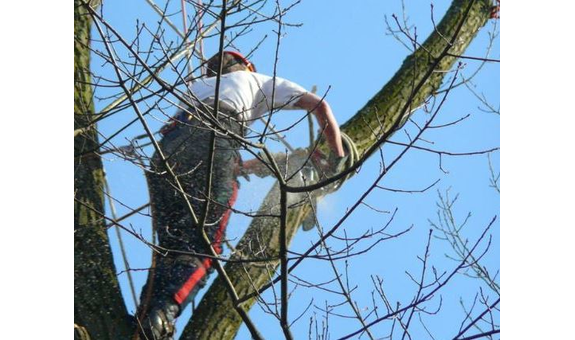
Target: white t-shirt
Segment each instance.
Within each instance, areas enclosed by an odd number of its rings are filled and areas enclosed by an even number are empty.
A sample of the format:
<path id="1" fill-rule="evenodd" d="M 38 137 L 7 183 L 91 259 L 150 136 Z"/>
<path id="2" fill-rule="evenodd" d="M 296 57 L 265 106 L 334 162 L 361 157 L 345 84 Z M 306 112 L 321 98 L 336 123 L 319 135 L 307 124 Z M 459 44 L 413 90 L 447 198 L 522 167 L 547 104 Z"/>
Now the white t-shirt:
<path id="1" fill-rule="evenodd" d="M 273 109 L 295 109 L 294 105 L 303 94 L 307 92 L 304 88 L 297 84 L 282 78 L 276 77 L 274 82 L 274 78 L 266 75 L 245 71 L 235 71 L 221 76 L 219 100 L 230 106 L 235 111 L 239 114 L 238 119 L 249 125 L 264 114 L 272 110 L 272 91 L 274 95 Z M 200 78 L 189 86 L 193 98 L 210 105 L 212 104 L 215 96 L 216 77 Z"/>

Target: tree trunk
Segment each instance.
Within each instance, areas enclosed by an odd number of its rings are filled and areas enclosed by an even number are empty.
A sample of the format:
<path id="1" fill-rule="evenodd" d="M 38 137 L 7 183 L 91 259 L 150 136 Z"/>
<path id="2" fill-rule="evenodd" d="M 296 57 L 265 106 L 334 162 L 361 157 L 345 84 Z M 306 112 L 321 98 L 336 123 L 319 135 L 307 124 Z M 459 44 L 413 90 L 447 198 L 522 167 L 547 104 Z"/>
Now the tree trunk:
<path id="1" fill-rule="evenodd" d="M 74 159 L 74 285 L 75 339 L 111 339 L 109 340 L 128 339 L 131 332 L 128 314 L 121 295 L 117 279 L 104 220 L 102 216 L 104 212 L 103 184 L 104 180 L 101 157 L 92 153 Z M 94 112 L 92 97 L 91 79 L 89 71 L 90 61 L 90 35 L 91 19 L 82 6 L 79 0 L 74 0 L 74 7 L 74 55 L 74 129 L 87 129 L 74 137 L 74 147 L 75 155 L 81 155 L 87 151 L 96 149 L 98 145 L 98 136 L 95 126 L 90 125 Z"/>
<path id="2" fill-rule="evenodd" d="M 456 63 L 457 57 L 441 55 L 448 45 L 448 39 L 454 36 L 467 8 L 472 5 L 470 11 L 449 51 L 453 55 L 461 55 L 480 29 L 488 21 L 491 4 L 490 0 L 455 0 L 440 23 L 437 27 L 438 32 L 433 32 L 423 45 L 413 54 L 406 58 L 401 68 L 389 82 L 351 119 L 341 129 L 354 140 L 361 155 L 366 152 L 382 136 L 389 137 L 407 118 L 403 109 L 411 98 L 409 107 L 418 107 L 441 85 L 446 72 L 432 72 L 429 76 L 430 66 L 436 63 L 435 70 L 448 70 Z M 221 279 L 217 278 L 201 301 L 180 339 L 186 340 L 197 339 L 234 339 L 242 321 L 234 309 Z M 279 230 L 280 220 L 276 218 L 261 217 L 253 220 L 248 230 L 236 248 L 240 254 L 252 254 L 264 250 L 262 257 L 277 257 L 279 246 Z M 240 297 L 253 292 L 255 287 L 259 288 L 269 281 L 280 261 L 273 261 L 266 267 L 261 264 L 228 263 L 225 268 Z M 287 232 L 290 241 L 299 226 L 311 210 L 309 204 L 295 209 L 291 209 L 288 215 Z M 260 211 L 268 213 L 280 208 L 271 202 L 278 202 L 279 188 L 277 184 L 266 197 Z M 252 299 L 244 303 L 243 307 L 248 311 L 256 301 Z M 424 80 L 423 86 L 414 94 L 414 86 Z"/>

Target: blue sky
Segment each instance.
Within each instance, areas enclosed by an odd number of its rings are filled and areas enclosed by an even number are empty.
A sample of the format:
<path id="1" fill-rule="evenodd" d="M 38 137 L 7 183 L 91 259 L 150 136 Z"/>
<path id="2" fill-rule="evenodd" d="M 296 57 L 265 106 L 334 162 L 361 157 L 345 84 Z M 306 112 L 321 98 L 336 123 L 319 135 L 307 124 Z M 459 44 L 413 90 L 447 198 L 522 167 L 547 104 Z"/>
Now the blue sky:
<path id="1" fill-rule="evenodd" d="M 326 98 L 340 123 L 347 121 L 392 77 L 409 51 L 394 38 L 386 34 L 385 16 L 393 25 L 392 13 L 402 17 L 402 2 L 364 1 L 356 3 L 307 0 L 295 7 L 284 19 L 290 23 L 302 23 L 302 27 L 287 27 L 281 42 L 278 75 L 296 82 L 307 88 L 317 85 L 319 93 L 329 92 Z M 459 157 L 443 156 L 441 170 L 437 155 L 412 149 L 381 182 L 382 186 L 407 190 L 422 189 L 440 178 L 437 186 L 422 194 L 393 193 L 379 190 L 370 195 L 366 202 L 382 210 L 391 211 L 398 210 L 389 231 L 394 233 L 413 226 L 410 232 L 398 239 L 381 243 L 365 255 L 350 259 L 348 269 L 352 286 L 358 286 L 353 296 L 361 308 L 371 308 L 371 275 L 378 275 L 384 278 L 391 302 L 407 303 L 417 289 L 404 271 L 418 272 L 420 263 L 417 259 L 424 251 L 431 220 L 436 221 L 438 192 L 459 196 L 454 212 L 457 219 L 462 222 L 469 213 L 473 213 L 463 234 L 473 242 L 494 216 L 499 214 L 499 194 L 490 185 L 489 163 L 486 155 Z M 453 152 L 481 151 L 499 146 L 499 115 L 482 111 L 483 104 L 462 85 L 452 92 L 435 125 L 451 122 L 470 113 L 469 118 L 457 125 L 425 132 L 424 137 L 429 142 L 418 145 Z M 478 289 L 478 282 L 459 275 L 443 295 L 442 311 L 427 321 L 428 328 L 440 338 L 452 336 L 465 314 L 459 304 L 460 297 L 470 304 Z M 147 202 L 148 196 L 142 170 L 109 154 L 104 163 L 112 194 L 123 203 L 135 208 Z M 319 219 L 324 226 L 331 226 L 372 182 L 379 170 L 380 160 L 373 156 L 340 191 L 328 197 L 320 204 Z M 136 18 L 154 27 L 158 18 L 143 0 L 121 2 L 105 2 L 104 17 L 129 39 L 134 37 Z M 236 46 L 245 54 L 265 35 L 270 34 L 252 58 L 259 72 L 270 74 L 273 70 L 273 57 L 276 45 L 275 37 L 270 32 L 274 25 L 265 24 L 237 41 Z M 499 108 L 499 63 L 489 63 L 473 80 L 477 92 L 482 93 L 495 107 Z M 363 207 L 343 225 L 348 235 L 358 235 L 369 229 L 381 226 L 391 217 Z M 255 178 L 249 183 L 243 182 L 236 209 L 256 209 L 272 180 Z M 410 24 L 417 26 L 418 35 L 422 41 L 433 28 L 430 18 L 430 2 L 407 2 L 405 7 Z M 340 302 L 340 298 L 322 294 L 316 290 L 298 288 L 290 304 L 290 314 L 293 318 L 303 312 L 312 299 L 317 306 L 323 306 L 326 300 Z M 293 273 L 315 283 L 332 274 L 327 263 L 309 260 Z M 149 264 L 149 251 L 136 240 L 124 235 L 132 268 L 146 268 Z M 444 256 L 451 251 L 444 241 L 433 238 L 431 260 L 441 273 L 457 265 Z M 255 306 L 251 313 L 266 338 L 276 339 L 281 332 L 276 322 Z M 495 271 L 499 268 L 499 219 L 491 230 L 492 240 L 491 251 L 481 262 Z M 337 338 L 358 329 L 358 321 L 331 317 L 330 322 L 331 338 Z M 100 131 L 106 137 L 135 116 L 129 109 L 100 124 Z M 494 22 L 490 20 L 465 55 L 483 56 Z M 249 222 L 247 218 L 234 215 L 228 227 L 228 238 L 238 239 Z M 290 250 L 301 251 L 317 239 L 317 232 L 298 233 L 291 246 Z M 293 328 L 293 333 L 307 337 L 309 317 L 316 313 L 321 320 L 321 311 L 314 307 Z M 144 216 L 136 216 L 125 222 L 149 237 L 150 220 Z M 295 146 L 307 146 L 307 126 L 301 126 L 287 137 Z M 127 139 L 143 132 L 141 126 L 134 125 L 112 140 L 115 145 L 124 145 Z M 276 122 L 279 126 L 286 125 L 300 117 L 302 112 L 283 112 Z M 435 20 L 439 21 L 448 5 L 448 1 L 433 2 Z M 120 278 L 129 310 L 134 309 L 126 284 L 126 275 L 121 273 Z M 466 60 L 462 74 L 470 76 L 478 66 L 479 62 Z M 113 74 L 96 59 L 93 64 L 97 73 L 113 78 Z M 387 145 L 384 149 L 386 163 L 400 149 Z M 494 172 L 499 173 L 499 152 L 490 154 Z M 133 272 L 138 290 L 145 279 L 145 272 Z M 384 337 L 388 324 L 382 323 L 374 327 L 374 333 Z M 426 338 L 424 330 L 418 324 L 411 335 L 418 339 Z M 206 51 L 209 56 L 216 51 L 215 41 L 206 42 Z M 497 38 L 490 57 L 499 60 L 499 42 Z M 396 141 L 407 141 L 406 133 L 400 130 L 392 138 Z M 412 119 L 422 123 L 427 115 L 423 112 L 417 112 Z M 97 112 L 106 106 L 110 100 L 96 101 Z M 242 328 L 237 339 L 249 339 L 247 330 Z M 115 234 L 110 232 L 113 248 L 118 249 Z M 408 134 L 415 131 L 413 125 L 408 123 L 405 127 Z M 128 211 L 116 204 L 119 216 Z M 153 129 L 159 128 L 160 122 L 150 120 Z M 166 36 L 177 39 L 166 26 Z M 180 319 L 179 329 L 188 314 L 188 310 Z M 180 14 L 172 16 L 174 22 L 180 23 Z M 117 256 L 118 271 L 124 268 Z M 346 268 L 343 262 L 338 265 L 340 269 Z"/>

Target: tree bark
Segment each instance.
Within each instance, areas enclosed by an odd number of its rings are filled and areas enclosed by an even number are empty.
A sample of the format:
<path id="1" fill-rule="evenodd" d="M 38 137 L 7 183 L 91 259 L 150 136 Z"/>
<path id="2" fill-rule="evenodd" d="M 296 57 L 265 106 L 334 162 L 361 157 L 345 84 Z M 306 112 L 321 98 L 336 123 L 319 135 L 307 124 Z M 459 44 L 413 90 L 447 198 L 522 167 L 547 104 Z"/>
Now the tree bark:
<path id="1" fill-rule="evenodd" d="M 436 31 L 432 32 L 421 48 L 406 58 L 398 72 L 357 114 L 341 127 L 342 131 L 351 137 L 357 145 L 360 154 L 366 153 L 373 144 L 383 136 L 389 137 L 407 118 L 403 109 L 409 101 L 409 107 L 416 107 L 420 105 L 440 87 L 446 72 L 433 72 L 429 75 L 430 65 L 436 65 L 434 70 L 445 71 L 451 69 L 457 58 L 450 55 L 461 55 L 489 18 L 491 4 L 490 0 L 455 0 L 438 26 Z M 232 306 L 223 282 L 218 277 L 203 298 L 182 335 L 182 340 L 234 339 L 242 321 Z M 254 219 L 236 248 L 240 254 L 258 254 L 260 258 L 278 257 L 280 218 L 262 217 Z M 273 276 L 280 261 L 272 261 L 266 267 L 261 264 L 228 263 L 225 268 L 240 297 L 253 292 L 268 282 Z M 287 230 L 288 239 L 291 240 L 300 224 L 311 211 L 309 204 L 290 210 L 288 216 Z M 278 209 L 279 186 L 275 185 L 265 199 L 259 211 L 277 213 Z M 442 54 L 449 44 L 448 40 L 453 37 L 467 9 L 471 4 L 471 8 L 447 56 Z M 255 298 L 244 302 L 243 306 L 247 311 L 254 305 Z M 417 92 L 413 93 L 414 85 L 424 81 Z"/>
<path id="2" fill-rule="evenodd" d="M 99 155 L 93 153 L 74 158 L 74 307 L 75 339 L 108 339 L 112 340 L 128 339 L 131 332 L 128 314 L 121 295 L 109 243 L 105 222 L 103 218 L 104 208 L 103 184 L 104 180 L 102 162 Z M 96 128 L 91 125 L 94 113 L 94 107 L 92 99 L 91 77 L 89 72 L 90 62 L 90 37 L 91 19 L 82 6 L 80 0 L 74 0 L 74 130 L 86 128 L 86 132 L 74 136 L 74 155 L 82 155 L 85 151 L 97 149 L 98 137 Z"/>

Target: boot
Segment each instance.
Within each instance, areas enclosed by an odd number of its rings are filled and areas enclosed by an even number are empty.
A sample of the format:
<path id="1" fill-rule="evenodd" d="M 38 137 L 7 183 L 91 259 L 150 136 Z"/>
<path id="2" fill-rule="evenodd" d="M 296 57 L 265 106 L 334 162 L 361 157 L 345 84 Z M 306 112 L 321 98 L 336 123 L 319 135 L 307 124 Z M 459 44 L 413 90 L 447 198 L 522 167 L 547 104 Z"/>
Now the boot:
<path id="1" fill-rule="evenodd" d="M 152 307 L 147 315 L 142 322 L 142 335 L 141 340 L 173 340 L 173 336 L 175 332 L 175 318 L 179 315 L 180 309 L 179 305 L 175 301 L 166 301 L 159 303 Z"/>

